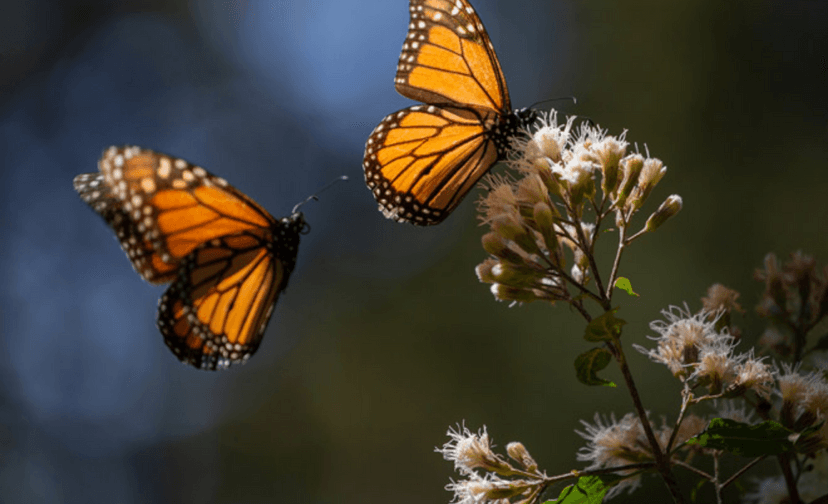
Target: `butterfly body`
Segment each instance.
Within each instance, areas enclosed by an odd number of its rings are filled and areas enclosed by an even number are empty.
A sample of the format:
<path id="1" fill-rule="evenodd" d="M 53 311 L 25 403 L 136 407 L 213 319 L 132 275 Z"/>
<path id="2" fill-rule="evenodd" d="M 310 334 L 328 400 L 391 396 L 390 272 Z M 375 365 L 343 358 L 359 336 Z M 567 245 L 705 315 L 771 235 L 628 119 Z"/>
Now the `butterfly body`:
<path id="1" fill-rule="evenodd" d="M 74 185 L 82 199 L 101 215 L 114 231 L 136 271 L 147 281 L 158 284 L 173 282 L 159 301 L 158 324 L 166 343 L 182 362 L 204 369 L 218 369 L 246 361 L 258 348 L 278 296 L 285 288 L 295 264 L 300 235 L 307 226 L 300 211 L 277 220 L 251 199 L 221 179 L 186 161 L 138 147 L 112 147 L 105 152 L 99 163 L 100 173 L 81 174 L 75 178 Z"/>
<path id="2" fill-rule="evenodd" d="M 467 0 L 411 0 L 409 29 L 398 64 L 395 86 L 400 95 L 425 103 L 401 110 L 384 118 L 367 139 L 363 164 L 366 183 L 386 216 L 399 221 L 422 225 L 437 224 L 446 218 L 487 171 L 498 161 L 505 159 L 510 149 L 510 139 L 537 119 L 536 111 L 524 109 L 512 111 L 504 76 L 490 40 L 481 21 Z"/>

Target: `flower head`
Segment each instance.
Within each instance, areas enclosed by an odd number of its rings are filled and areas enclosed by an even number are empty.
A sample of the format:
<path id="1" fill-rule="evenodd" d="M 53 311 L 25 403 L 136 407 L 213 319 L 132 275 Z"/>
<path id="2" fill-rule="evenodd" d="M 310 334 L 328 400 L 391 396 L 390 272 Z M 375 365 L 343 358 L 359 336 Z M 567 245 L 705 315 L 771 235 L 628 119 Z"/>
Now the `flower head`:
<path id="1" fill-rule="evenodd" d="M 484 180 L 490 190 L 479 203 L 481 219 L 491 230 L 483 238 L 484 249 L 492 256 L 477 268 L 479 280 L 493 284 L 491 290 L 497 299 L 514 303 L 537 301 L 580 303 L 597 274 L 594 257 L 595 243 L 603 220 L 614 215 L 618 227 L 626 227 L 666 170 L 660 160 L 636 153 L 629 154 L 626 132 L 614 137 L 601 127 L 582 124 L 573 135 L 574 116 L 559 123 L 557 112 L 542 115 L 525 134 L 512 139 L 512 152 L 507 162 L 515 172 L 515 176 L 489 176 Z M 642 233 L 654 230 L 681 208 L 681 197 L 673 195 L 652 215 Z"/>
<path id="2" fill-rule="evenodd" d="M 506 480 L 490 474 L 482 476 L 472 472 L 467 479 L 456 482 L 452 482 L 446 486 L 446 490 L 454 493 L 452 503 L 461 504 L 509 504 L 509 498 L 525 493 L 528 487 L 520 481 Z"/>
<path id="3" fill-rule="evenodd" d="M 639 345 L 633 345 L 640 352 L 649 356 L 651 360 L 664 364 L 677 377 L 684 380 L 689 378 L 702 357 L 702 349 L 706 350 L 708 360 L 705 364 L 707 369 L 714 369 L 717 365 L 714 354 L 716 350 L 728 345 L 729 336 L 720 334 L 715 331 L 715 319 L 711 321 L 708 313 L 703 311 L 693 316 L 690 312 L 686 304 L 684 308 L 673 306 L 661 312 L 665 319 L 652 322 L 649 327 L 660 335 L 650 338 L 658 343 L 655 349 L 647 349 Z"/>
<path id="4" fill-rule="evenodd" d="M 575 431 L 588 442 L 580 449 L 576 457 L 578 461 L 591 462 L 586 470 L 620 466 L 653 461 L 653 456 L 640 419 L 632 413 L 627 414 L 618 421 L 614 415 L 608 417 L 595 413 L 594 424 L 581 420 L 586 431 Z M 640 474 L 623 480 L 617 485 L 611 489 L 608 495 L 614 495 L 625 489 L 631 492 L 640 485 Z M 635 469 L 618 471 L 618 474 L 635 474 Z"/>
<path id="5" fill-rule="evenodd" d="M 478 468 L 488 471 L 499 472 L 504 471 L 508 472 L 512 467 L 492 451 L 489 437 L 485 426 L 475 434 L 463 425 L 457 425 L 456 428 L 448 428 L 447 435 L 451 438 L 440 448 L 436 449 L 446 460 L 453 461 L 457 471 L 465 475 L 470 475 Z"/>
<path id="6" fill-rule="evenodd" d="M 538 495 L 545 483 L 545 474 L 539 471 L 536 463 L 524 446 L 518 442 L 508 443 L 507 454 L 522 466 L 522 470 L 514 468 L 503 458 L 493 452 L 491 443 L 485 426 L 475 434 L 463 425 L 457 425 L 455 429 L 450 427 L 447 433 L 450 438 L 442 447 L 435 449 L 447 460 L 454 462 L 455 468 L 465 478 L 459 481 L 453 481 L 445 488 L 455 494 L 452 502 L 460 504 L 509 504 L 511 498 L 516 498 L 525 503 L 530 494 Z M 482 470 L 482 476 L 477 470 Z"/>

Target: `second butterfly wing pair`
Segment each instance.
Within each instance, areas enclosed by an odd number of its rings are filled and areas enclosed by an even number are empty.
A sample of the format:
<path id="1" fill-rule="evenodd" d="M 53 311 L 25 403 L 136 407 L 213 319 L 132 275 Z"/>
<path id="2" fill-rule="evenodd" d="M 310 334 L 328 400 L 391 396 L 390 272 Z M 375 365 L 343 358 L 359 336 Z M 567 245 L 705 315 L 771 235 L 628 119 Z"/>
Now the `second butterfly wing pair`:
<path id="1" fill-rule="evenodd" d="M 492 44 L 480 19 L 467 0 L 411 0 L 409 29 L 398 64 L 395 82 L 397 91 L 403 96 L 426 103 L 404 109 L 384 118 L 367 139 L 363 165 L 367 185 L 387 217 L 419 225 L 437 225 L 447 217 L 491 166 L 506 157 L 509 147 L 509 139 L 537 118 L 537 112 L 530 110 L 512 111 L 506 82 Z"/>
<path id="2" fill-rule="evenodd" d="M 183 160 L 138 147 L 110 147 L 99 160 L 99 173 L 78 174 L 73 183 L 81 198 L 103 217 L 114 231 L 137 272 L 148 282 L 159 284 L 173 282 L 159 301 L 158 324 L 166 343 L 181 361 L 199 368 L 213 370 L 246 361 L 258 348 L 278 296 L 285 288 L 295 264 L 300 234 L 306 226 L 302 213 L 294 211 L 290 216 L 277 220 L 255 202 L 220 178 Z"/>

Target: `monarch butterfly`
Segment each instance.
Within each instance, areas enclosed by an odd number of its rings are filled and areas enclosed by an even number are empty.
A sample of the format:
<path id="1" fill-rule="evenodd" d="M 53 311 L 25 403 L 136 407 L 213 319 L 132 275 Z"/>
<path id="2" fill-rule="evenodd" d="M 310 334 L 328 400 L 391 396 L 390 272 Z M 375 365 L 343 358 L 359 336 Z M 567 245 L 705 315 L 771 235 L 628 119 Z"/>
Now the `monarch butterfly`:
<path id="1" fill-rule="evenodd" d="M 172 283 L 159 300 L 157 323 L 167 345 L 181 362 L 203 369 L 214 370 L 245 362 L 258 348 L 279 294 L 284 291 L 295 264 L 300 235 L 307 227 L 302 214 L 294 209 L 291 215 L 277 220 L 255 202 L 222 179 L 182 159 L 134 146 L 130 147 L 109 147 L 99 160 L 99 173 L 80 174 L 74 178 L 74 186 L 81 198 L 103 217 L 116 234 L 133 267 L 146 281 L 156 284 Z"/>
<path id="2" fill-rule="evenodd" d="M 386 217 L 419 225 L 437 225 L 447 217 L 491 166 L 507 156 L 510 138 L 538 118 L 537 112 L 527 109 L 512 111 L 505 79 L 493 47 L 481 20 L 467 0 L 410 0 L 410 25 L 397 68 L 395 87 L 402 96 L 426 103 L 401 110 L 384 118 L 367 139 L 363 164 L 366 183 Z"/>

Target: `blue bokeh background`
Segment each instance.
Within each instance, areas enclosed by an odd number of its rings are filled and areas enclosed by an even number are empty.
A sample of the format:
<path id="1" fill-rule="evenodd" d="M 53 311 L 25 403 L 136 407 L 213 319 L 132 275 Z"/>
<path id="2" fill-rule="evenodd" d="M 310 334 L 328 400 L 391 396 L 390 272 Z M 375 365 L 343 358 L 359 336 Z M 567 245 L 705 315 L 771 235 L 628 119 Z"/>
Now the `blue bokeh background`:
<path id="1" fill-rule="evenodd" d="M 580 440 L 571 431 L 597 410 L 624 413 L 631 407 L 622 390 L 585 390 L 573 378 L 571 360 L 587 346 L 577 337 L 583 325 L 566 307 L 530 306 L 510 309 L 495 303 L 472 269 L 484 257 L 471 201 L 439 227 L 421 229 L 385 220 L 362 182 L 361 161 L 365 139 L 382 116 L 411 104 L 393 90 L 393 76 L 409 17 L 406 0 L 164 1 L 31 1 L 4 5 L 0 25 L 0 92 L 2 333 L 0 344 L 0 502 L 447 502 L 451 467 L 432 451 L 449 425 L 464 420 L 474 429 L 485 423 L 499 445 L 521 439 L 550 474 L 571 470 Z M 828 187 L 828 41 L 825 2 L 603 2 L 475 0 L 475 4 L 498 50 L 515 106 L 575 95 L 579 102 L 556 101 L 563 113 L 583 115 L 649 150 L 669 167 L 651 206 L 673 192 L 684 196 L 684 212 L 625 256 L 626 272 L 642 299 L 620 301 L 627 311 L 631 341 L 643 342 L 648 323 L 667 305 L 688 301 L 694 308 L 707 286 L 716 281 L 741 289 L 745 307 L 754 306 L 760 286 L 749 278 L 766 253 L 804 250 L 828 261 L 825 200 Z M 148 286 L 134 273 L 110 230 L 72 191 L 75 174 L 94 170 L 101 151 L 113 144 L 137 144 L 184 158 L 222 176 L 279 217 L 341 173 L 352 178 L 303 208 L 313 231 L 304 238 L 290 288 L 280 300 L 261 349 L 248 365 L 220 373 L 199 372 L 180 364 L 163 344 L 154 322 L 156 301 L 164 288 Z M 643 394 L 653 412 L 674 412 L 677 396 L 662 393 L 667 372 L 638 360 Z"/>

